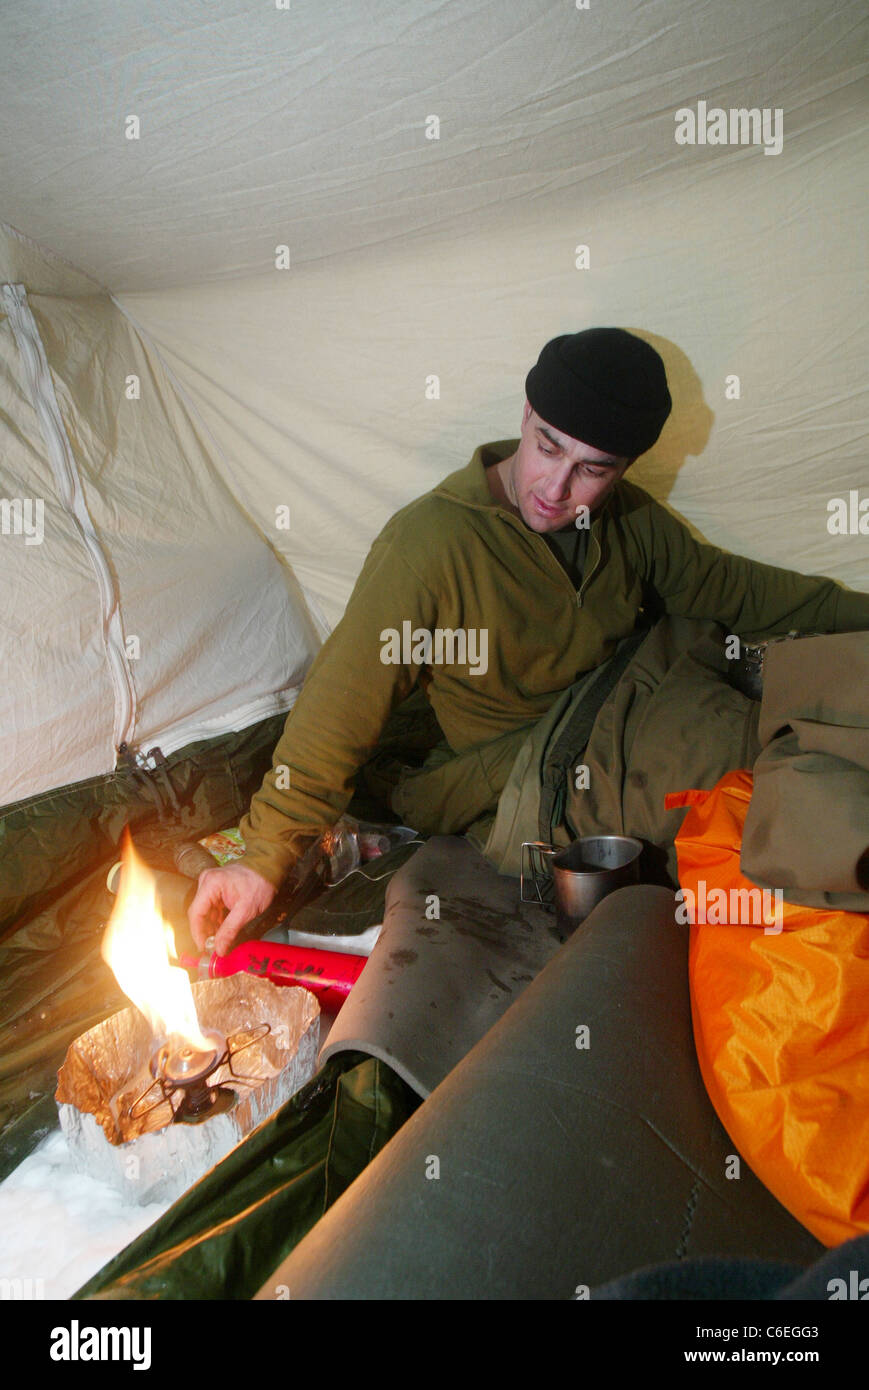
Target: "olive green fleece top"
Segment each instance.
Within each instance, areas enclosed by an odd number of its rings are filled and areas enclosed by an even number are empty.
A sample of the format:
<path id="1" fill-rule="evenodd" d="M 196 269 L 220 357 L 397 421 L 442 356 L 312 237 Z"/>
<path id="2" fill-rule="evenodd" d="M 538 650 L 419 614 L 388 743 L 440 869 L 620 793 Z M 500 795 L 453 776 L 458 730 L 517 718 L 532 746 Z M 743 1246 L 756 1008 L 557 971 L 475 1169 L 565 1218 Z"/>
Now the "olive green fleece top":
<path id="1" fill-rule="evenodd" d="M 273 756 L 273 765 L 240 825 L 248 848 L 243 862 L 277 885 L 312 837 L 337 821 L 351 799 L 356 772 L 372 753 L 389 714 L 420 682 L 451 748 L 458 754 L 537 721 L 580 675 L 603 662 L 634 627 L 648 587 L 670 614 L 719 620 L 729 632 L 758 637 L 795 629 L 820 632 L 869 629 L 869 596 L 850 591 L 831 579 L 808 577 L 736 556 L 695 540 L 683 523 L 642 489 L 622 479 L 593 516 L 581 586 L 578 590 L 545 539 L 492 497 L 484 468 L 513 455 L 518 439 L 480 446 L 467 465 L 394 515 L 371 546 L 343 617 L 314 660 Z M 428 656 L 416 630 L 465 630 L 467 652 L 433 642 L 430 665 L 417 664 Z"/>

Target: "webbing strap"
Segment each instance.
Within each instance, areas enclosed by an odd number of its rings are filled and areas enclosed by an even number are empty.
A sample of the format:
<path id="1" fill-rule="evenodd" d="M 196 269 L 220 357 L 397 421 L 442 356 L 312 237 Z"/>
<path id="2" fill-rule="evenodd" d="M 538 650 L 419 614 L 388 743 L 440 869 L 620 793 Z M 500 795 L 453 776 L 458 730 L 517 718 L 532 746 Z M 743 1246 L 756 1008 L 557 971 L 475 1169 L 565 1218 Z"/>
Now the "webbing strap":
<path id="1" fill-rule="evenodd" d="M 566 795 L 565 775 L 568 767 L 586 746 L 599 710 L 620 679 L 635 653 L 648 634 L 648 629 L 643 628 L 622 639 L 613 655 L 599 669 L 597 676 L 572 709 L 546 760 L 541 782 L 539 809 L 539 839 L 549 841 L 555 828 L 563 818 Z"/>

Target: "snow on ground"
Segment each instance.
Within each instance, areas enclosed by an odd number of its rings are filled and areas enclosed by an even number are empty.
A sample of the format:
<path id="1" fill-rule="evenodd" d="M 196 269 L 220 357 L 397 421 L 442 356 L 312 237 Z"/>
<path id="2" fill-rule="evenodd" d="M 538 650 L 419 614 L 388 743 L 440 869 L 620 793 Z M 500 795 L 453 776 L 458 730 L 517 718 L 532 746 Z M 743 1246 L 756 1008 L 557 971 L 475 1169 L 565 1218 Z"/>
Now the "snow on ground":
<path id="1" fill-rule="evenodd" d="M 74 1171 L 64 1134 L 59 1129 L 51 1133 L 0 1185 L 0 1281 L 22 1281 L 1 1285 L 6 1297 L 67 1299 L 100 1268 L 168 1209 L 168 1202 L 137 1206 L 126 1204 L 120 1192 L 103 1183 Z"/>

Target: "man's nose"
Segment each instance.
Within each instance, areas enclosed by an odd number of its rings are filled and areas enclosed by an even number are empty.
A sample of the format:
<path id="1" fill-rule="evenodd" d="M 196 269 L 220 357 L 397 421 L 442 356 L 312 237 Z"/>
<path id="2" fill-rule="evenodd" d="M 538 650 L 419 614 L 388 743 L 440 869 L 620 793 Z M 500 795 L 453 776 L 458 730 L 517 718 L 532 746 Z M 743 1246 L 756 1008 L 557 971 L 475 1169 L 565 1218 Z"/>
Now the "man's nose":
<path id="1" fill-rule="evenodd" d="M 570 482 L 573 469 L 573 464 L 566 463 L 554 467 L 547 476 L 542 495 L 545 501 L 553 503 L 564 500 L 570 496 Z"/>

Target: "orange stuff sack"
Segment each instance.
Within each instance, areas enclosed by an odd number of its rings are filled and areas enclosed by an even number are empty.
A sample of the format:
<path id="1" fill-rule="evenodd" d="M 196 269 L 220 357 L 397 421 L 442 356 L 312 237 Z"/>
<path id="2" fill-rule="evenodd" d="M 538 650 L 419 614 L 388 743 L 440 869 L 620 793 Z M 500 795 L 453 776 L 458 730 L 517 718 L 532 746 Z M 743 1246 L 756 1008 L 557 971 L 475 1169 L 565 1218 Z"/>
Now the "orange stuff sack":
<path id="1" fill-rule="evenodd" d="M 691 922 L 689 967 L 694 1036 L 703 1079 L 715 1109 L 737 1149 L 778 1200 L 822 1242 L 830 1247 L 869 1230 L 869 917 L 861 913 L 812 909 L 779 902 L 778 922 L 746 924 L 747 899 L 738 892 L 756 887 L 740 873 L 740 846 L 753 783 L 752 774 L 736 770 L 725 775 L 712 791 L 676 793 L 667 798 L 668 807 L 688 804 L 690 808 L 676 840 L 680 886 L 686 893 L 680 909 L 683 920 Z M 731 911 L 721 917 L 722 896 L 713 890 L 724 889 Z"/>

